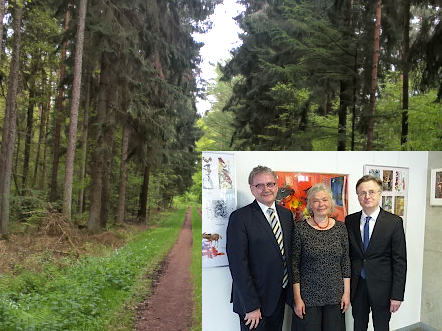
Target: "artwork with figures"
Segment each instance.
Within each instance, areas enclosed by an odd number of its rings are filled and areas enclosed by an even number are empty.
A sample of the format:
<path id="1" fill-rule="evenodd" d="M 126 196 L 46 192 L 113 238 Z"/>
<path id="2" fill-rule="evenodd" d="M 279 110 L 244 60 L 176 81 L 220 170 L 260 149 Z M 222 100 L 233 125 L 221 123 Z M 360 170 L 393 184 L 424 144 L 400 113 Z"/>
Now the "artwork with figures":
<path id="1" fill-rule="evenodd" d="M 306 206 L 307 190 L 317 183 L 323 183 L 330 188 L 336 204 L 335 210 L 332 217 L 343 222 L 348 212 L 348 192 L 347 187 L 348 179 L 348 175 L 338 174 L 313 173 L 301 172 L 289 172 L 275 171 L 277 176 L 277 183 L 278 187 L 277 202 L 283 206 L 291 210 L 294 216 L 295 220 L 301 220 L 309 215 Z"/>
<path id="2" fill-rule="evenodd" d="M 382 196 L 382 208 L 391 213 L 393 213 L 392 204 L 392 196 Z"/>
<path id="3" fill-rule="evenodd" d="M 435 206 L 442 206 L 442 168 L 438 168 L 440 169 L 432 169 L 431 171 L 430 192 L 430 205 Z"/>
<path id="4" fill-rule="evenodd" d="M 382 182 L 382 194 L 381 207 L 387 211 L 402 217 L 404 221 L 404 229 L 406 224 L 407 208 L 408 182 L 408 168 L 370 165 L 364 165 L 364 174 L 368 174 L 379 178 Z"/>
<path id="5" fill-rule="evenodd" d="M 236 208 L 236 194 L 235 183 L 234 160 L 233 154 L 217 152 L 203 152 L 202 155 L 202 263 L 203 267 L 207 267 L 224 266 L 228 264 L 226 253 L 226 230 L 229 216 Z"/>

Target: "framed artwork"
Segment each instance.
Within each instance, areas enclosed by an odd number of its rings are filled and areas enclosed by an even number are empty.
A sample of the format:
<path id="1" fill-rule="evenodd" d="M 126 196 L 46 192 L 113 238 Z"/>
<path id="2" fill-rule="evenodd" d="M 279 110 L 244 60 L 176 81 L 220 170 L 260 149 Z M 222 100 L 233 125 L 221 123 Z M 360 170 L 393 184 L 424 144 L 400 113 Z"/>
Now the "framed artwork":
<path id="1" fill-rule="evenodd" d="M 306 206 L 307 192 L 312 186 L 318 183 L 323 183 L 329 187 L 336 203 L 335 210 L 331 216 L 340 221 L 344 221 L 345 217 L 348 213 L 348 191 L 347 187 L 348 179 L 348 175 L 342 174 L 311 173 L 305 172 L 289 172 L 275 171 L 277 178 L 278 192 L 277 199 L 277 203 L 291 210 L 294 216 L 295 220 L 300 220 L 309 215 Z"/>
<path id="2" fill-rule="evenodd" d="M 402 217 L 404 221 L 404 229 L 406 224 L 407 216 L 408 190 L 408 168 L 372 165 L 364 165 L 364 174 L 372 175 L 382 180 L 382 187 L 383 191 L 382 194 L 381 207 L 387 211 Z"/>
<path id="3" fill-rule="evenodd" d="M 442 168 L 437 168 L 439 169 L 432 169 L 431 171 L 431 175 L 430 186 L 431 184 L 430 193 L 430 205 L 435 206 L 442 206 Z"/>
<path id="4" fill-rule="evenodd" d="M 230 153 L 202 152 L 202 267 L 215 267 L 228 265 L 226 253 L 226 232 L 229 216 L 236 208 L 236 179 L 234 161 L 234 155 Z"/>

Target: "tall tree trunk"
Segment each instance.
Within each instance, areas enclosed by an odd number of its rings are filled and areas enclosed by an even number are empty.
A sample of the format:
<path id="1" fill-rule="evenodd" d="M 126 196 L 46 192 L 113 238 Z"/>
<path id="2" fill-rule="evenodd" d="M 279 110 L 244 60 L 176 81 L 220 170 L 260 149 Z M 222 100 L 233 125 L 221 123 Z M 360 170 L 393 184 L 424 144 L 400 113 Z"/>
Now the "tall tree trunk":
<path id="1" fill-rule="evenodd" d="M 403 88 L 402 95 L 403 99 L 402 108 L 402 119 L 401 142 L 401 149 L 406 149 L 406 145 L 408 138 L 408 114 L 409 100 L 408 96 L 409 82 L 409 40 L 410 18 L 410 0 L 404 0 L 404 28 L 403 33 L 404 39 L 402 59 L 403 67 Z"/>
<path id="2" fill-rule="evenodd" d="M 150 170 L 150 164 L 147 164 L 144 168 L 143 179 L 143 183 L 141 189 L 139 203 L 139 208 L 137 217 L 140 222 L 147 222 L 147 210 L 148 190 L 149 186 Z"/>
<path id="3" fill-rule="evenodd" d="M 339 119 L 338 130 L 338 138 L 337 151 L 346 151 L 346 134 L 347 112 L 348 101 L 347 92 L 347 86 L 346 82 L 342 80 L 340 83 L 340 102 L 338 114 Z"/>
<path id="4" fill-rule="evenodd" d="M 367 143 L 366 150 L 373 150 L 374 123 L 376 106 L 376 100 L 377 78 L 378 68 L 380 36 L 381 16 L 382 0 L 377 0 L 376 11 L 376 19 L 374 32 L 374 36 L 372 64 L 371 86 L 370 93 L 370 102 L 368 122 Z"/>
<path id="5" fill-rule="evenodd" d="M 65 69 L 66 51 L 67 43 L 66 40 L 63 44 L 61 54 L 61 61 L 58 92 L 56 113 L 55 116 L 54 142 L 53 151 L 53 158 L 51 176 L 51 182 L 50 187 L 51 187 L 49 199 L 53 201 L 57 200 L 58 196 L 58 169 L 60 153 L 60 141 L 61 127 L 64 119 L 63 108 L 63 101 L 64 89 L 63 84 L 65 73 Z M 67 5 L 65 20 L 65 24 L 64 28 L 65 32 L 68 30 L 70 17 L 69 1 L 68 0 Z"/>
<path id="6" fill-rule="evenodd" d="M 353 72 L 353 77 L 352 82 L 353 86 L 352 95 L 352 123 L 351 144 L 351 150 L 354 151 L 355 149 L 355 140 L 356 118 L 356 110 L 357 88 L 356 84 L 357 84 L 356 78 L 357 68 L 358 67 L 357 60 L 358 55 L 357 48 L 356 46 L 355 49 L 354 63 Z"/>
<path id="7" fill-rule="evenodd" d="M 107 53 L 102 54 L 101 64 L 100 79 L 98 94 L 97 113 L 95 121 L 96 125 L 95 126 L 95 147 L 92 154 L 91 167 L 90 203 L 90 207 L 87 227 L 90 232 L 98 232 L 100 228 L 101 200 L 103 184 L 103 169 L 105 165 L 104 150 L 106 148 L 104 140 L 104 130 L 101 124 L 106 122 L 107 97 L 108 90 L 112 88 L 111 83 L 111 62 Z"/>
<path id="8" fill-rule="evenodd" d="M 5 10 L 5 0 L 0 0 L 0 22 L 3 22 Z M 3 24 L 0 24 L 0 45 L 2 44 L 3 40 Z M 2 49 L 0 46 L 0 59 L 1 61 Z"/>
<path id="9" fill-rule="evenodd" d="M 44 190 L 46 185 L 46 174 L 47 170 L 46 163 L 48 147 L 47 140 L 48 142 L 49 128 L 49 120 L 50 100 L 50 96 L 47 98 L 49 99 L 47 103 L 46 104 L 46 113 L 44 127 L 44 133 L 45 131 L 43 142 L 44 149 L 43 152 L 43 158 L 41 163 L 42 165 L 42 172 L 40 178 L 39 184 L 39 188 L 40 190 Z"/>
<path id="10" fill-rule="evenodd" d="M 105 229 L 109 217 L 111 194 L 111 179 L 112 175 L 113 143 L 113 128 L 114 124 L 112 107 L 108 107 L 111 113 L 107 117 L 108 121 L 105 135 L 104 140 L 106 146 L 104 156 L 104 166 L 102 174 L 103 175 L 102 186 L 102 198 L 100 216 L 100 226 Z"/>
<path id="11" fill-rule="evenodd" d="M 120 172 L 119 187 L 118 204 L 116 216 L 116 221 L 118 225 L 124 222 L 125 214 L 125 202 L 126 198 L 127 178 L 127 171 L 128 167 L 127 162 L 128 151 L 129 141 L 129 130 L 124 124 L 123 126 L 121 155 Z"/>
<path id="12" fill-rule="evenodd" d="M 22 131 L 19 125 L 20 125 L 21 122 L 19 118 L 16 118 L 16 147 L 14 148 L 15 158 L 12 171 L 13 180 L 15 188 L 15 190 L 19 195 L 23 195 L 20 189 L 18 178 L 17 178 L 19 173 L 18 168 L 19 160 L 19 156 L 21 156 L 21 145 Z"/>
<path id="13" fill-rule="evenodd" d="M 84 117 L 83 122 L 82 147 L 81 165 L 80 180 L 80 188 L 78 206 L 78 211 L 80 214 L 83 213 L 84 207 L 84 189 L 86 173 L 87 150 L 88 134 L 88 129 L 90 101 L 91 95 L 90 90 L 91 92 L 92 77 L 89 72 L 88 77 L 87 89 L 85 101 Z"/>
<path id="14" fill-rule="evenodd" d="M 40 108 L 40 115 L 39 113 L 40 120 L 39 129 L 38 127 L 39 132 L 38 139 L 36 155 L 34 165 L 34 170 L 33 174 L 32 187 L 35 187 L 37 178 L 39 165 L 40 161 L 40 156 L 44 132 L 43 133 L 44 123 L 44 113 L 45 111 L 43 103 L 41 103 Z"/>
<path id="15" fill-rule="evenodd" d="M 106 92 L 106 120 L 104 128 L 103 145 L 103 155 L 104 161 L 103 165 L 102 196 L 100 218 L 100 227 L 105 228 L 109 218 L 111 195 L 112 160 L 113 159 L 115 116 L 119 90 L 114 88 L 117 84 L 115 75 L 115 71 L 111 69 L 110 74 L 111 74 L 110 83 Z M 114 64 L 114 61 L 110 62 Z"/>
<path id="16" fill-rule="evenodd" d="M 41 101 L 39 106 L 40 110 L 40 118 L 39 131 L 37 148 L 35 160 L 34 165 L 34 169 L 32 183 L 32 187 L 35 189 L 38 175 L 38 170 L 40 166 L 40 159 L 41 149 L 45 132 L 44 130 L 46 121 L 46 113 L 47 115 L 46 106 L 47 102 Z M 49 85 L 48 79 L 45 72 L 44 68 L 41 68 L 42 76 L 42 96 L 46 95 L 46 90 L 48 89 Z M 49 101 L 50 103 L 50 93 L 48 93 Z"/>
<path id="17" fill-rule="evenodd" d="M 8 232 L 9 214 L 10 190 L 13 157 L 16 132 L 16 106 L 19 76 L 20 55 L 21 33 L 21 24 L 23 8 L 20 4 L 15 3 L 13 16 L 14 20 L 13 26 L 14 34 L 14 41 L 8 81 L 8 88 L 5 113 L 4 123 L 2 135 L 2 143 L 0 155 L 0 234 L 5 236 Z"/>
<path id="18" fill-rule="evenodd" d="M 29 93 L 29 99 L 27 113 L 26 129 L 25 144 L 24 156 L 23 165 L 22 191 L 24 195 L 27 185 L 27 177 L 29 168 L 29 164 L 31 144 L 32 139 L 33 127 L 33 115 L 35 104 L 35 84 L 32 77 L 31 79 L 32 80 Z"/>
<path id="19" fill-rule="evenodd" d="M 351 151 L 354 151 L 355 139 L 355 130 L 356 102 L 356 95 L 357 91 L 356 82 L 357 68 L 358 68 L 357 64 L 358 48 L 356 43 L 354 50 L 354 63 L 352 77 L 353 75 L 352 82 L 352 106 L 351 135 Z M 353 24 L 354 20 L 353 15 L 354 0 L 350 0 L 349 17 L 349 25 L 354 32 Z M 352 39 L 355 39 L 353 35 Z"/>
<path id="20" fill-rule="evenodd" d="M 72 94 L 72 98 L 70 110 L 70 120 L 67 149 L 65 171 L 63 203 L 63 213 L 69 220 L 71 216 L 72 198 L 72 189 L 74 165 L 75 150 L 77 134 L 78 112 L 81 88 L 82 63 L 84 36 L 85 17 L 86 13 L 87 0 L 80 0 L 79 14 L 74 63 L 74 72 Z"/>
<path id="21" fill-rule="evenodd" d="M 124 221 L 125 217 L 125 209 L 127 182 L 127 178 L 128 166 L 127 162 L 129 141 L 129 128 L 123 120 L 122 131 L 121 156 L 120 169 L 119 183 L 118 194 L 118 202 L 116 214 L 116 223 L 121 225 Z M 121 89 L 120 107 L 122 108 L 122 113 L 127 114 L 129 106 L 129 84 L 127 79 L 125 79 Z"/>
<path id="22" fill-rule="evenodd" d="M 348 76 L 344 78 L 340 81 L 340 102 L 338 114 L 339 123 L 338 126 L 338 138 L 337 151 L 345 151 L 347 147 L 347 115 L 348 109 L 351 105 L 352 101 L 351 96 L 351 90 L 353 81 Z M 350 49 L 351 40 L 355 40 L 355 39 L 351 32 L 353 23 L 353 1 L 351 0 L 345 8 L 345 16 L 344 23 L 347 28 L 344 31 L 345 48 Z M 355 73 L 353 71 L 352 76 L 354 77 Z"/>

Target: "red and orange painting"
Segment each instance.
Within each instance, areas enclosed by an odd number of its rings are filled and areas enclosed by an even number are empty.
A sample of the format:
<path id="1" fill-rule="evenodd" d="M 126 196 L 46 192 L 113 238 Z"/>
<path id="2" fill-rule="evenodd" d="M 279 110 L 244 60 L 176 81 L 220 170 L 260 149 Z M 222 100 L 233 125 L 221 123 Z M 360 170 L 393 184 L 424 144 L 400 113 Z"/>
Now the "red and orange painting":
<path id="1" fill-rule="evenodd" d="M 276 171 L 278 188 L 277 203 L 291 210 L 294 215 L 295 220 L 300 220 L 308 215 L 306 204 L 307 192 L 309 188 L 318 183 L 323 183 L 330 188 L 336 203 L 335 212 L 330 216 L 340 221 L 344 221 L 345 217 L 348 213 L 348 192 L 347 187 L 348 179 L 348 175 L 338 174 L 311 173 L 301 172 L 286 172 Z"/>

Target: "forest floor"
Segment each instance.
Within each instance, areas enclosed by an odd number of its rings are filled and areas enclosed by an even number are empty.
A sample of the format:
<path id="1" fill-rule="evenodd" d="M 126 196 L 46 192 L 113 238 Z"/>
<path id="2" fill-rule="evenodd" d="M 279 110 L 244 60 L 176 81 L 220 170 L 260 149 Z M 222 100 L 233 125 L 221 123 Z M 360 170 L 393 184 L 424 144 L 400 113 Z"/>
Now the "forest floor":
<path id="1" fill-rule="evenodd" d="M 47 212 L 38 224 L 26 223 L 21 224 L 20 228 L 10 233 L 7 240 L 0 240 L 0 273 L 16 274 L 20 272 L 23 268 L 35 272 L 40 272 L 42 259 L 54 261 L 60 265 L 68 263 L 83 255 L 95 256 L 100 255 L 106 247 L 118 248 L 124 245 L 129 237 L 136 233 L 146 230 L 146 225 L 136 224 L 123 224 L 117 230 L 111 231 L 106 231 L 93 235 L 87 233 L 86 229 L 79 229 L 77 225 L 73 224 L 65 219 L 61 214 Z"/>
<path id="2" fill-rule="evenodd" d="M 138 309 L 136 327 L 136 331 L 148 330 L 152 331 L 161 330 L 168 330 L 187 331 L 191 328 L 193 304 L 192 297 L 192 289 L 190 269 L 192 244 L 192 236 L 191 209 L 189 207 L 177 241 L 167 257 L 165 265 L 161 273 L 158 274 L 158 278 L 155 283 L 152 295 L 139 305 Z"/>
<path id="3" fill-rule="evenodd" d="M 37 273 L 42 271 L 42 264 L 47 261 L 63 267 L 74 264 L 83 255 L 95 256 L 106 255 L 110 247 L 113 250 L 125 245 L 132 236 L 147 229 L 146 225 L 136 224 L 124 224 L 111 231 L 106 231 L 93 235 L 89 234 L 85 228 L 81 228 L 65 219 L 61 214 L 54 212 L 47 212 L 40 220 L 38 224 L 24 223 L 10 233 L 7 240 L 0 240 L 0 274 L 5 273 L 12 275 L 17 275 L 26 270 Z M 179 330 L 186 331 L 191 330 L 193 306 L 192 285 L 190 267 L 192 257 L 192 231 L 191 208 L 189 207 L 177 241 L 169 252 L 161 267 L 154 276 L 153 285 L 153 293 L 143 302 L 138 305 L 136 319 L 136 330 Z M 149 227 L 157 227 L 154 223 Z"/>

